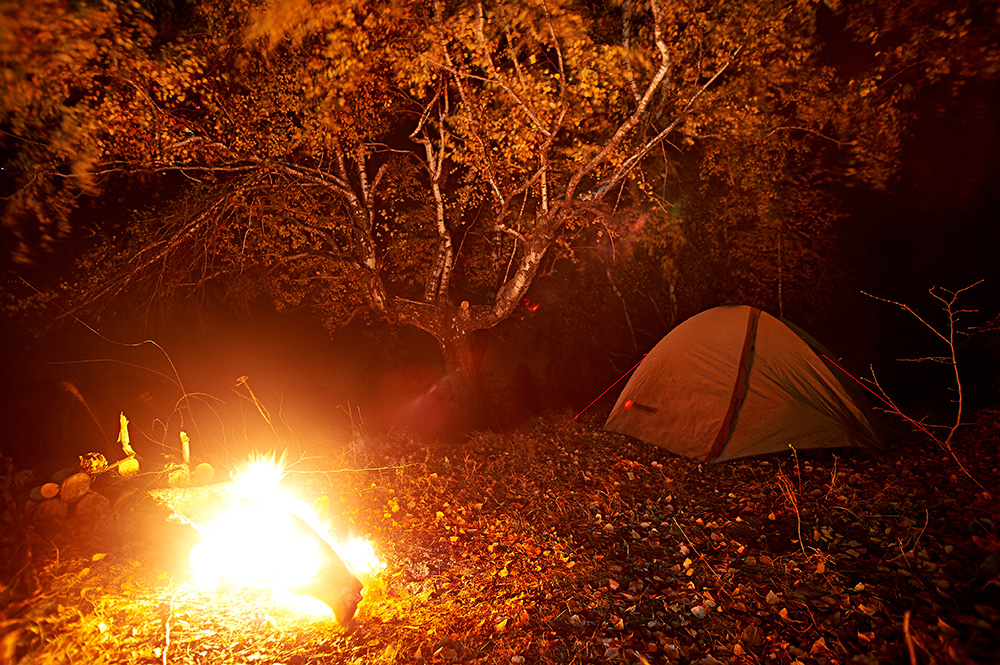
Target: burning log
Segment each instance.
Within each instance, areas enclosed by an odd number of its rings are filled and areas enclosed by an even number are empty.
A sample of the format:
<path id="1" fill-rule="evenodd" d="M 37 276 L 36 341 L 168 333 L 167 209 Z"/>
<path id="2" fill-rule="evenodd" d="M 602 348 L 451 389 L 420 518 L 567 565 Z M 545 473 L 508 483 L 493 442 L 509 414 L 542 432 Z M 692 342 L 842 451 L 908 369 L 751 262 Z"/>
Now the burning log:
<path id="1" fill-rule="evenodd" d="M 352 619 L 362 598 L 363 584 L 347 567 L 327 541 L 320 536 L 305 520 L 293 513 L 288 513 L 298 535 L 313 544 L 321 554 L 321 564 L 314 581 L 309 584 L 293 588 L 293 592 L 314 597 L 328 605 L 333 611 L 337 622 L 343 625 Z"/>
<path id="2" fill-rule="evenodd" d="M 198 584 L 211 586 L 218 584 L 254 587 L 311 596 L 330 607 L 338 623 L 345 624 L 355 617 L 364 586 L 324 534 L 306 504 L 291 497 L 266 472 L 251 479 L 194 488 L 169 488 L 138 492 L 117 509 L 121 532 L 128 538 L 155 544 L 162 555 L 166 549 L 189 565 Z M 173 563 L 182 563 L 175 557 Z"/>
<path id="3" fill-rule="evenodd" d="M 92 479 L 89 473 L 79 472 L 71 475 L 62 481 L 59 492 L 60 498 L 68 504 L 74 503 L 90 491 Z"/>

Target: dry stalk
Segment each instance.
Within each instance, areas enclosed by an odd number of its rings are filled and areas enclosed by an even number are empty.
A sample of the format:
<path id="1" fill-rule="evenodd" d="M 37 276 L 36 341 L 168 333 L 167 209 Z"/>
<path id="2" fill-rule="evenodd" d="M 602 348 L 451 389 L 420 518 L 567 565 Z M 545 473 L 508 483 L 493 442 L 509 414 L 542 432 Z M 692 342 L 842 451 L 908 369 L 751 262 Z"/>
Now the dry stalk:
<path id="1" fill-rule="evenodd" d="M 929 510 L 925 510 L 925 523 L 915 539 L 909 552 L 907 552 L 901 539 L 897 538 L 897 542 L 900 549 L 900 554 L 893 558 L 892 562 L 902 557 L 908 569 L 913 570 L 909 560 L 916 560 L 916 554 L 917 548 L 922 537 L 929 524 Z"/>
<path id="2" fill-rule="evenodd" d="M 798 504 L 798 499 L 794 485 L 784 472 L 779 470 L 777 477 L 777 483 L 780 490 L 787 503 L 791 506 L 796 516 L 797 522 L 797 532 L 799 544 L 804 556 L 809 557 L 806 551 L 802 537 L 801 522 L 801 516 Z"/>
<path id="3" fill-rule="evenodd" d="M 162 661 L 163 665 L 168 665 L 168 654 L 171 644 L 171 626 L 170 621 L 172 614 L 172 604 L 168 602 L 166 609 L 165 607 L 164 626 L 164 647 L 162 651 Z"/>
<path id="4" fill-rule="evenodd" d="M 911 665 L 917 665 L 917 661 L 913 638 L 910 631 L 910 624 L 911 610 L 906 610 L 904 614 L 903 627 L 905 640 Z"/>
<path id="5" fill-rule="evenodd" d="M 837 473 L 838 459 L 836 456 L 832 456 L 834 461 L 830 476 L 830 482 L 828 490 L 824 498 L 826 500 L 828 500 L 831 494 L 835 491 L 837 483 Z"/>
<path id="6" fill-rule="evenodd" d="M 789 448 L 792 450 L 795 461 L 798 485 L 798 491 L 795 487 L 790 479 L 779 468 L 777 479 L 777 483 L 786 501 L 792 508 L 796 515 L 797 523 L 797 533 L 801 551 L 808 560 L 811 556 L 806 552 L 802 535 L 802 521 L 799 506 L 798 497 L 801 493 L 802 484 L 801 475 L 801 470 L 796 450 L 793 445 L 789 444 Z"/>

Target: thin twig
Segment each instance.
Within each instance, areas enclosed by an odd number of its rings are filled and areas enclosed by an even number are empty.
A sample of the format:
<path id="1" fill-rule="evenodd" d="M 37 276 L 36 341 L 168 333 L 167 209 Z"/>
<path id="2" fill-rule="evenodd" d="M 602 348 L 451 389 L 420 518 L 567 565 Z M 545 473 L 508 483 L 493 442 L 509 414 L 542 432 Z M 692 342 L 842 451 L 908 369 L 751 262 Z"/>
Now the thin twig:
<path id="1" fill-rule="evenodd" d="M 934 286 L 929 291 L 930 295 L 940 302 L 947 317 L 947 326 L 939 330 L 907 304 L 863 292 L 868 297 L 897 306 L 909 313 L 945 343 L 948 348 L 948 355 L 942 358 L 925 357 L 921 360 L 932 360 L 950 365 L 952 369 L 956 393 L 956 412 L 954 421 L 949 427 L 947 436 L 943 439 L 933 433 L 923 424 L 903 412 L 901 408 L 893 402 L 880 384 L 872 370 L 872 378 L 869 382 L 877 388 L 890 411 L 914 425 L 944 449 L 967 477 L 989 496 L 991 494 L 971 473 L 959 458 L 952 445 L 953 438 L 962 423 L 964 392 L 956 353 L 957 347 L 956 341 L 958 316 L 970 310 L 956 309 L 955 304 L 959 296 L 985 280 L 980 280 L 968 286 L 954 291 Z"/>
<path id="2" fill-rule="evenodd" d="M 165 629 L 165 643 L 162 655 L 162 664 L 167 665 L 168 661 L 168 653 L 170 648 L 171 642 L 170 630 L 171 630 L 170 618 L 172 614 L 172 604 L 169 600 L 167 603 L 167 612 L 164 619 Z"/>

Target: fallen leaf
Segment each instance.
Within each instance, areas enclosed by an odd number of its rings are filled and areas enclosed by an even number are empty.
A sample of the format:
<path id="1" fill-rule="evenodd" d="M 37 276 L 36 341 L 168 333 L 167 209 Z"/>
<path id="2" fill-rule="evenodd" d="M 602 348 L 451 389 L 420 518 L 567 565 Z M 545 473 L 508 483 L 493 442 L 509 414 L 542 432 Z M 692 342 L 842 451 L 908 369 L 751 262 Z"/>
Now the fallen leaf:
<path id="1" fill-rule="evenodd" d="M 821 636 L 814 642 L 810 650 L 810 655 L 814 655 L 821 652 L 829 651 L 829 650 L 825 642 L 825 638 Z"/>
<path id="2" fill-rule="evenodd" d="M 939 629 L 944 633 L 948 635 L 954 636 L 958 634 L 957 630 L 945 622 L 939 617 L 937 624 Z"/>

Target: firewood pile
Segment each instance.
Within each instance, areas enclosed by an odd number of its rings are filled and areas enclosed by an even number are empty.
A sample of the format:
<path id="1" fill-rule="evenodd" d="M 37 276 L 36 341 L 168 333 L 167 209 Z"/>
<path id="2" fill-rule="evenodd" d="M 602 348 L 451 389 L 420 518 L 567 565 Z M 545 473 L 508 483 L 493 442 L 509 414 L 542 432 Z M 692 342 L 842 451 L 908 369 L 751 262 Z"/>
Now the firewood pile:
<path id="1" fill-rule="evenodd" d="M 47 478 L 39 479 L 34 470 L 24 469 L 11 473 L 7 479 L 6 498 L 21 518 L 41 533 L 53 534 L 71 528 L 86 528 L 107 523 L 109 518 L 119 512 L 137 490 L 146 490 L 156 487 L 182 488 L 207 485 L 215 480 L 215 469 L 206 462 L 195 465 L 191 463 L 188 438 L 184 431 L 180 433 L 182 461 L 160 464 L 140 474 L 140 460 L 130 444 L 128 434 L 128 419 L 122 413 L 119 440 L 123 454 L 122 458 L 110 464 L 102 453 L 93 452 L 79 457 L 79 465 L 60 469 Z"/>
<path id="2" fill-rule="evenodd" d="M 23 511 L 28 520 L 41 529 L 47 531 L 60 529 L 69 519 L 84 524 L 95 524 L 109 515 L 111 511 L 111 503 L 105 495 L 92 489 L 94 477 L 87 472 L 64 469 L 55 474 L 47 481 L 30 489 L 28 499 L 23 505 Z M 33 471 L 21 471 L 15 478 L 15 491 L 27 481 L 33 480 Z"/>

